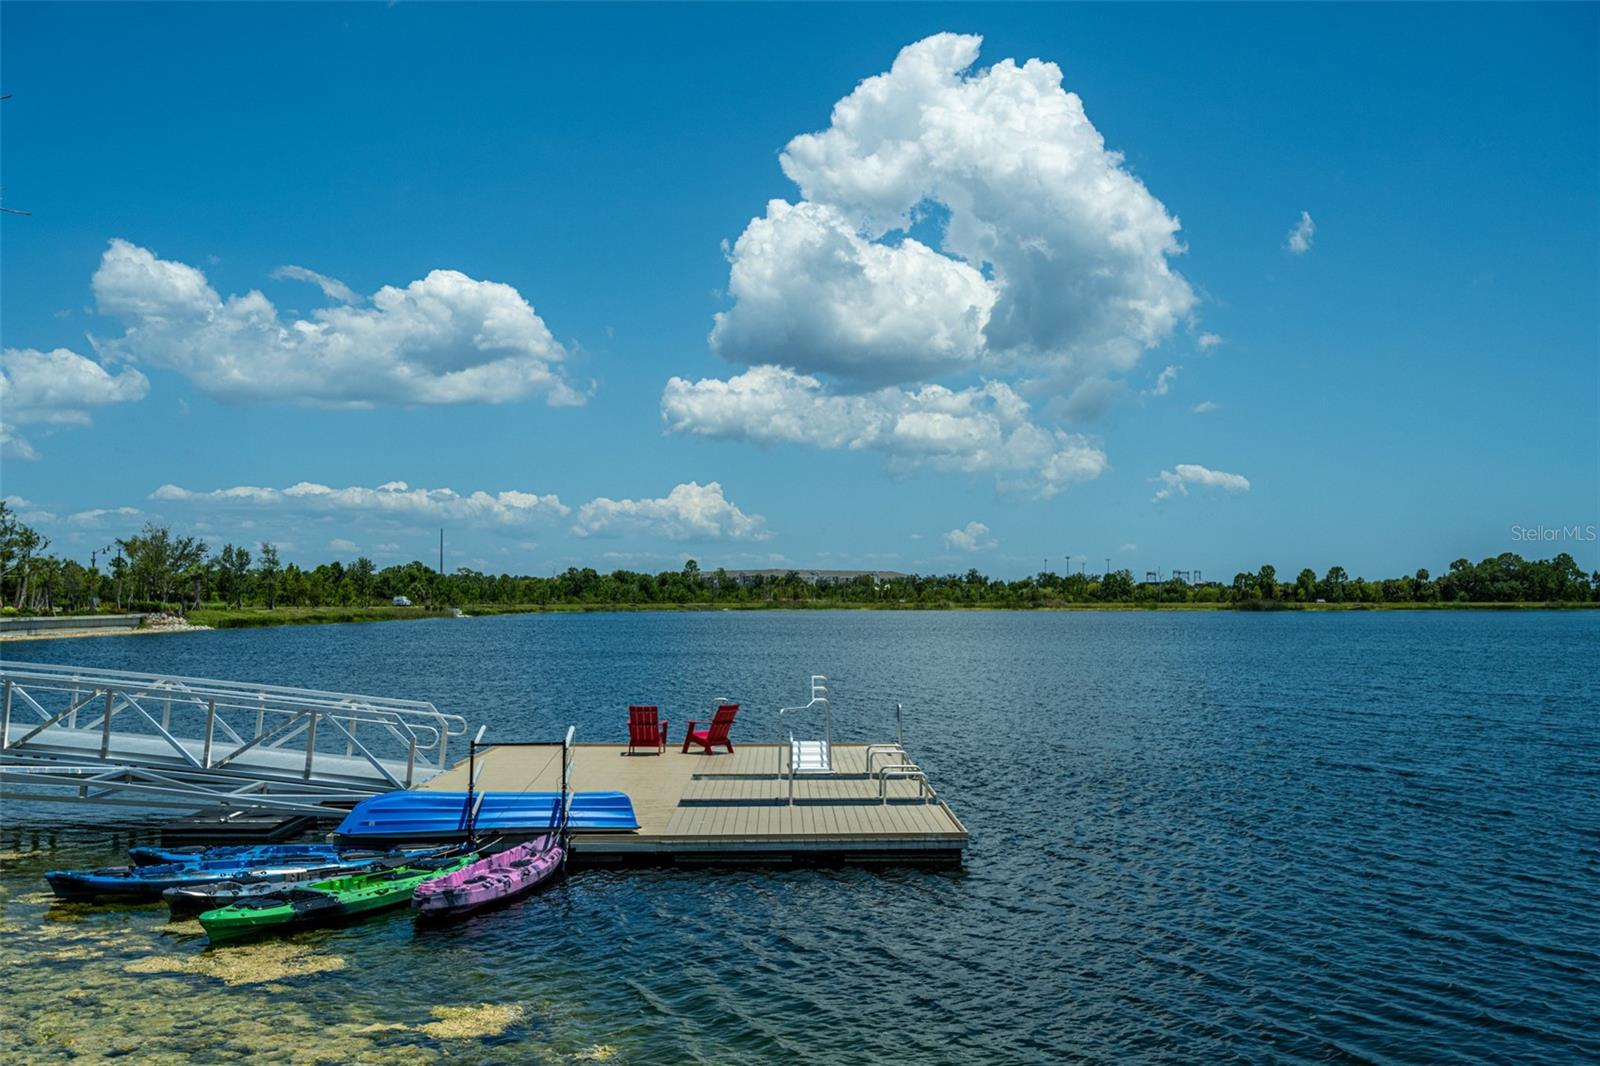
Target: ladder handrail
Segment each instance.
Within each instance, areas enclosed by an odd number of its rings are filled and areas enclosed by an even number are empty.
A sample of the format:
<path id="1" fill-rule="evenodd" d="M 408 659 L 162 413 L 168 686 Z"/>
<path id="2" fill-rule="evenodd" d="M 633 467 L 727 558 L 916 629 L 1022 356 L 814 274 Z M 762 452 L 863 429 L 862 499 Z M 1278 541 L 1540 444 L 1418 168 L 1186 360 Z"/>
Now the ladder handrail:
<path id="1" fill-rule="evenodd" d="M 788 759 L 789 804 L 793 805 L 793 783 L 795 770 L 792 746 L 796 743 L 792 731 L 786 736 L 789 743 L 785 744 L 784 715 L 809 711 L 821 703 L 824 717 L 824 732 L 823 743 L 830 770 L 832 765 L 831 722 L 831 703 L 828 697 L 828 678 L 824 675 L 814 674 L 810 676 L 811 698 L 806 704 L 794 707 L 780 707 L 777 713 L 779 750 L 779 762 L 778 769 L 780 776 L 784 776 L 784 759 Z"/>
<path id="2" fill-rule="evenodd" d="M 793 707 L 780 707 L 778 711 L 779 727 L 779 740 L 783 739 L 783 718 L 785 714 L 809 711 L 820 703 L 824 709 L 824 739 L 831 746 L 831 703 L 828 696 L 827 676 L 818 674 L 810 677 L 811 697 L 806 704 Z"/>

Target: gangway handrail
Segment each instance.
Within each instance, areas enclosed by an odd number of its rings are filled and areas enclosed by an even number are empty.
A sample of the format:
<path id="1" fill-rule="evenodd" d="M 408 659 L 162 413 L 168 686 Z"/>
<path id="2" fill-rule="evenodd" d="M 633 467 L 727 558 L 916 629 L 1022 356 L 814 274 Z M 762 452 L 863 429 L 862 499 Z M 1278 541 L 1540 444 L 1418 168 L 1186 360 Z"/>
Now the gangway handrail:
<path id="1" fill-rule="evenodd" d="M 408 715 L 436 721 L 441 732 L 451 736 L 464 736 L 468 730 L 464 717 L 441 712 L 431 702 L 279 686 L 108 670 L 102 671 L 34 664 L 0 664 L 0 677 L 22 682 L 37 681 L 45 687 L 68 686 L 77 691 L 112 688 L 139 696 L 159 696 L 165 699 L 179 699 L 201 707 L 210 696 L 230 703 L 248 698 L 254 708 L 270 700 L 302 709 L 333 710 L 379 716 L 390 715 L 392 720 L 405 721 Z M 79 710 L 94 699 L 93 694 L 76 704 Z"/>
<path id="2" fill-rule="evenodd" d="M 465 718 L 443 713 L 427 702 L 266 685 L 184 678 L 122 671 L 95 671 L 38 664 L 0 666 L 0 678 L 39 689 L 72 693 L 71 704 L 63 715 L 49 715 L 25 689 L 17 690 L 25 705 L 40 717 L 40 727 L 13 742 L 8 731 L 0 733 L 0 747 L 23 743 L 66 717 L 68 729 L 78 729 L 77 712 L 111 688 L 121 702 L 109 706 L 112 716 L 132 708 L 148 721 L 154 718 L 137 703 L 140 698 L 159 698 L 164 702 L 159 732 L 166 732 L 174 701 L 202 710 L 232 744 L 245 745 L 244 736 L 210 709 L 251 712 L 256 718 L 255 738 L 262 738 L 265 714 L 296 715 L 311 711 L 319 716 L 342 716 L 355 725 L 364 722 L 378 725 L 408 747 L 414 739 L 417 752 L 439 751 L 438 766 L 444 768 L 449 738 L 466 734 Z M 107 726 L 103 712 L 88 725 L 90 729 Z M 268 745 L 275 747 L 290 739 L 287 735 Z M 12 705 L 8 699 L 5 717 L 9 721 Z M 86 688 L 90 695 L 79 698 Z"/>
<path id="3" fill-rule="evenodd" d="M 288 695 L 299 698 L 309 696 L 339 700 L 354 698 L 367 702 L 416 709 L 455 719 L 460 716 L 444 715 L 431 702 L 394 697 L 358 696 L 348 693 L 255 682 L 243 682 L 218 679 L 182 677 L 176 675 L 46 664 L 12 662 L 4 665 L 0 672 L 17 677 L 31 675 L 42 680 L 92 682 L 96 677 L 123 683 L 133 680 L 158 683 L 182 683 L 187 691 L 215 690 L 245 693 L 252 695 L 259 693 Z M 465 735 L 464 724 L 460 735 Z M 194 686 L 205 686 L 203 690 Z"/>
<path id="4" fill-rule="evenodd" d="M 300 687 L 49 664 L 0 662 L 0 792 L 8 798 L 36 798 L 9 790 L 8 782 L 71 787 L 77 798 L 113 802 L 113 792 L 156 798 L 190 793 L 203 802 L 304 811 L 339 797 L 407 787 L 448 767 L 449 740 L 468 734 L 466 718 L 442 712 L 428 701 L 326 691 Z"/>

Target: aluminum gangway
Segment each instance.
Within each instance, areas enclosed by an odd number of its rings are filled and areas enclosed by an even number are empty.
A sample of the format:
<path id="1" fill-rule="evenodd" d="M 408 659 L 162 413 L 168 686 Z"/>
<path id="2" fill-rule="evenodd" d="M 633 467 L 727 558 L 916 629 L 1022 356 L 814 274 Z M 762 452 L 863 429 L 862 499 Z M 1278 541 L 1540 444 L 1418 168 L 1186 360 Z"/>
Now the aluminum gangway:
<path id="1" fill-rule="evenodd" d="M 337 816 L 367 795 L 415 786 L 445 769 L 452 739 L 467 735 L 465 718 L 442 713 L 430 702 L 251 683 L 29 663 L 0 663 L 0 800 L 63 800 L 182 809 Z"/>

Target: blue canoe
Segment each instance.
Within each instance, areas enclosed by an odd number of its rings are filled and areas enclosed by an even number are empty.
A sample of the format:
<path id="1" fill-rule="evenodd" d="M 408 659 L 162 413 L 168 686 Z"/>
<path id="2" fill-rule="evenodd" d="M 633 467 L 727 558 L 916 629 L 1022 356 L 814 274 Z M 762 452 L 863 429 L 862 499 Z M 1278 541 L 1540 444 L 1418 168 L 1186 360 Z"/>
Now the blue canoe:
<path id="1" fill-rule="evenodd" d="M 373 797 L 359 803 L 335 830 L 335 839 L 351 843 L 433 842 L 459 842 L 466 836 L 469 794 L 463 791 L 397 791 Z M 486 792 L 472 794 L 475 804 L 481 798 L 474 824 L 478 836 L 525 837 L 548 831 L 555 821 L 559 792 Z M 623 792 L 574 792 L 567 827 L 583 831 L 632 831 L 640 828 L 629 797 Z"/>
<path id="2" fill-rule="evenodd" d="M 57 898 L 78 900 L 113 899 L 130 902 L 159 899 L 166 889 L 227 881 L 246 882 L 296 879 L 313 870 L 331 876 L 364 869 L 381 860 L 432 853 L 425 850 L 384 855 L 366 851 L 347 861 L 318 860 L 270 864 L 250 864 L 227 860 L 89 869 L 48 871 L 44 874 Z"/>
<path id="3" fill-rule="evenodd" d="M 387 857 L 387 852 L 381 849 L 351 847 L 332 844 L 305 843 L 266 845 L 198 846 L 172 848 L 145 846 L 131 848 L 129 854 L 135 865 L 142 866 L 228 861 L 240 865 L 259 865 L 309 862 L 320 864 L 362 860 L 373 861 Z"/>

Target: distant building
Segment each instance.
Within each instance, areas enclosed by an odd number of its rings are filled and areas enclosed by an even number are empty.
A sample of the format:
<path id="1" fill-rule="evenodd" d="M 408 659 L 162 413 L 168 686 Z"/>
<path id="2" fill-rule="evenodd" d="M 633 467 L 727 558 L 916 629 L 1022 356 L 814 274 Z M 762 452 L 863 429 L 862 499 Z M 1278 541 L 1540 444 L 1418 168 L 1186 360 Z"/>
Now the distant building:
<path id="1" fill-rule="evenodd" d="M 741 585 L 753 585 L 764 581 L 773 582 L 781 580 L 791 573 L 804 583 L 815 586 L 824 585 L 847 584 L 864 576 L 872 578 L 874 585 L 908 577 L 904 572 L 880 570 L 835 570 L 788 568 L 769 569 L 730 569 L 723 571 L 728 577 Z"/>

